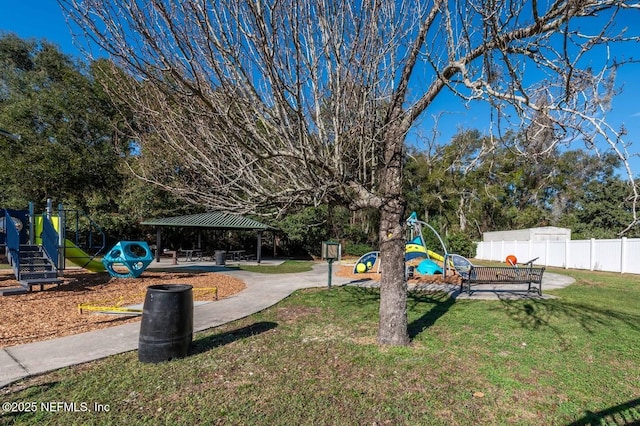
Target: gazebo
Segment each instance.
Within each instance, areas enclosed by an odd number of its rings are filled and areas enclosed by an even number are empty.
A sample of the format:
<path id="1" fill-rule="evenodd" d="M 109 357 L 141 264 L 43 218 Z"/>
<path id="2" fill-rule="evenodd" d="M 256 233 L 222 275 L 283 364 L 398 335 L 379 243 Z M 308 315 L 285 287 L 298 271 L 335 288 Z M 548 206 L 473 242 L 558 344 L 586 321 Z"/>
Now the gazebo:
<path id="1" fill-rule="evenodd" d="M 232 231 L 255 231 L 257 234 L 257 247 L 256 258 L 257 262 L 261 262 L 261 255 L 262 233 L 267 230 L 274 230 L 276 229 L 257 221 L 243 216 L 230 214 L 219 212 L 204 213 L 146 220 L 140 223 L 143 225 L 156 226 L 156 245 L 158 249 L 156 252 L 156 261 L 160 260 L 161 234 L 161 229 L 165 227 L 206 229 Z"/>

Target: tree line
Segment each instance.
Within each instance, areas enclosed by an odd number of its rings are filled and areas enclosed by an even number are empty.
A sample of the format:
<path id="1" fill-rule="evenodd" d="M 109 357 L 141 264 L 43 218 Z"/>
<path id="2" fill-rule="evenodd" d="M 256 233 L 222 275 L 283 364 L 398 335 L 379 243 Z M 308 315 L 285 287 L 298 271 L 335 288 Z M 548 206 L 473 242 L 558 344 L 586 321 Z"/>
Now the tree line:
<path id="1" fill-rule="evenodd" d="M 145 238 L 145 230 L 137 224 L 145 218 L 196 212 L 198 208 L 181 200 L 178 195 L 137 178 L 124 159 L 140 158 L 128 141 L 121 116 L 129 113 L 105 94 L 96 63 L 85 64 L 61 53 L 57 47 L 44 41 L 24 40 L 12 35 L 0 37 L 0 73 L 2 84 L 0 95 L 0 127 L 22 135 L 20 142 L 0 139 L 0 171 L 4 179 L 0 194 L 1 206 L 8 208 L 24 208 L 30 200 L 42 209 L 48 197 L 62 202 L 69 208 L 85 211 L 111 235 L 121 238 Z M 597 156 L 586 150 L 561 150 L 556 147 L 534 160 L 513 151 L 509 138 L 518 138 L 516 133 L 504 135 L 502 143 L 489 143 L 490 136 L 475 130 L 462 129 L 449 141 L 423 149 L 411 146 L 404 156 L 405 170 L 403 189 L 409 211 L 414 211 L 440 231 L 453 251 L 473 255 L 472 241 L 478 241 L 486 231 L 544 226 L 558 226 L 572 229 L 574 238 L 616 238 L 632 219 L 632 206 L 626 201 L 627 183 L 617 175 L 621 160 L 611 153 Z M 318 255 L 322 241 L 333 238 L 344 241 L 346 253 L 357 254 L 377 248 L 378 212 L 374 209 L 352 211 L 347 203 L 334 202 L 313 206 L 291 208 L 285 216 L 276 219 L 260 218 L 283 231 L 282 253 Z M 626 236 L 638 236 L 638 230 L 633 227 Z"/>
<path id="2" fill-rule="evenodd" d="M 2 35 L 0 39 L 0 127 L 21 135 L 20 142 L 0 137 L 0 172 L 4 179 L 0 191 L 0 205 L 7 208 L 24 208 L 30 200 L 43 210 L 48 197 L 64 203 L 65 207 L 85 211 L 105 230 L 112 240 L 150 238 L 149 231 L 138 224 L 145 218 L 176 215 L 202 211 L 203 207 L 183 202 L 178 194 L 136 178 L 136 164 L 158 160 L 153 156 L 144 157 L 128 136 L 124 115 L 132 113 L 105 94 L 104 72 L 99 72 L 102 60 L 86 63 L 70 57 L 46 41 L 25 40 L 13 35 Z M 544 226 L 558 226 L 572 229 L 574 238 L 617 238 L 633 219 L 632 206 L 628 199 L 628 183 L 617 174 L 622 164 L 612 152 L 598 156 L 587 150 L 562 150 L 555 146 L 542 156 L 523 155 L 512 148 L 517 133 L 506 133 L 498 145 L 477 130 L 461 129 L 451 140 L 422 149 L 411 147 L 404 154 L 405 172 L 402 189 L 409 211 L 415 211 L 441 233 L 451 251 L 473 256 L 473 241 L 479 240 L 486 231 Z M 379 215 L 376 209 L 352 210 L 348 202 L 335 201 L 314 206 L 291 206 L 286 215 L 260 219 L 282 230 L 282 254 L 318 254 L 322 241 L 333 238 L 343 241 L 347 253 L 355 255 L 378 248 Z M 363 175 L 376 167 L 371 158 L 358 168 Z M 624 234 L 630 237 L 639 236 L 638 227 L 633 227 Z"/>
<path id="3" fill-rule="evenodd" d="M 55 204 L 63 203 L 65 208 L 86 212 L 103 228 L 110 240 L 144 238 L 144 230 L 137 224 L 144 218 L 181 213 L 193 209 L 184 206 L 171 194 L 133 178 L 121 159 L 127 155 L 115 142 L 122 133 L 119 129 L 122 114 L 105 94 L 96 72 L 96 63 L 85 63 L 62 53 L 56 46 L 46 41 L 26 40 L 10 34 L 0 36 L 0 127 L 22 136 L 19 141 L 0 137 L 0 174 L 2 178 L 0 189 L 0 207 L 25 210 L 29 202 L 34 202 L 37 211 L 44 211 L 47 199 L 51 198 Z"/>

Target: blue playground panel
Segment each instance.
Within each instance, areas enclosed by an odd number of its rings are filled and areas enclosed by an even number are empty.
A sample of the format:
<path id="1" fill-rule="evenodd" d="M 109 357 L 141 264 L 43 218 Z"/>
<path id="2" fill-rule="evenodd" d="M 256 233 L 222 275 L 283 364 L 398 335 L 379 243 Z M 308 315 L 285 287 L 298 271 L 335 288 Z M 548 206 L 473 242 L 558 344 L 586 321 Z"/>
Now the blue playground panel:
<path id="1" fill-rule="evenodd" d="M 423 275 L 427 275 L 442 274 L 443 272 L 442 268 L 437 264 L 433 261 L 429 259 L 425 259 L 419 263 L 416 269 L 419 273 Z"/>
<path id="2" fill-rule="evenodd" d="M 103 257 L 102 262 L 109 273 L 112 277 L 121 278 L 138 278 L 142 273 L 153 261 L 153 255 L 147 243 L 142 241 L 120 241 Z M 119 272 L 114 269 L 114 265 L 118 265 L 126 267 L 129 271 L 128 273 Z M 137 254 L 143 252 L 145 254 Z"/>
<path id="3" fill-rule="evenodd" d="M 360 257 L 361 258 L 357 261 L 353 271 L 355 273 L 359 273 L 370 272 L 374 265 L 378 259 L 380 252 L 378 251 L 372 251 L 374 252 L 369 252 Z"/>
<path id="4" fill-rule="evenodd" d="M 6 244 L 6 231 L 5 227 L 13 220 L 13 224 L 20 234 L 20 244 L 27 244 L 28 242 L 29 221 L 28 216 L 29 212 L 25 210 L 13 210 L 9 209 L 7 210 L 11 218 L 9 219 L 5 217 L 5 209 L 0 209 L 0 245 Z"/>

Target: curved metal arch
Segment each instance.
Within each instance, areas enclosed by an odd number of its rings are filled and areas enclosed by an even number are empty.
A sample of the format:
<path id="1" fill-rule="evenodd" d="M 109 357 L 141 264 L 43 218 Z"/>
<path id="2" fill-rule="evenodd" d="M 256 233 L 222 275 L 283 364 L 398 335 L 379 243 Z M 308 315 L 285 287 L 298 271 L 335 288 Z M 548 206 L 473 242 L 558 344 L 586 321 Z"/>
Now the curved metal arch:
<path id="1" fill-rule="evenodd" d="M 443 250 L 443 256 L 446 257 L 448 253 L 446 246 L 443 240 L 440 235 L 435 229 L 434 227 L 423 221 L 418 220 L 415 212 L 413 212 L 407 220 L 407 224 L 417 230 L 424 243 L 424 238 L 422 232 L 422 226 L 428 227 L 434 234 L 438 239 L 440 243 Z"/>

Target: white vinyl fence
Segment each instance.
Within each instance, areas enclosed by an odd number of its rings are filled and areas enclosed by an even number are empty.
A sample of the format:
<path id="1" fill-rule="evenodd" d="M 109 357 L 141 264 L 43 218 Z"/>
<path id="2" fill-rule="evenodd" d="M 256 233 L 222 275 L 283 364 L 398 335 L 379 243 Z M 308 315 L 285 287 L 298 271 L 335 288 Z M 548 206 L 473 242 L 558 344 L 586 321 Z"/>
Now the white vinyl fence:
<path id="1" fill-rule="evenodd" d="M 538 265 L 551 266 L 569 269 L 579 269 L 640 274 L 640 238 L 622 238 L 619 239 L 595 240 L 535 241 L 497 241 L 479 242 L 477 246 L 476 259 L 499 261 L 505 261 L 507 255 L 515 255 L 520 264 L 534 258 L 538 258 L 534 263 Z"/>

